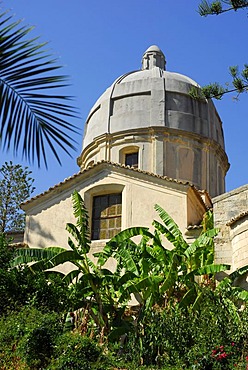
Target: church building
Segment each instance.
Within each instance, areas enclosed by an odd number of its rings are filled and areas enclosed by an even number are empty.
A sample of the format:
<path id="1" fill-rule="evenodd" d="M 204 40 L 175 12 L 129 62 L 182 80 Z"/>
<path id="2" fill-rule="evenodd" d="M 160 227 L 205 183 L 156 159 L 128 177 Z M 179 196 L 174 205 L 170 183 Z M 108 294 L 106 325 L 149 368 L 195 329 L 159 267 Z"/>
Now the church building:
<path id="1" fill-rule="evenodd" d="M 212 100 L 195 100 L 188 94 L 192 87 L 200 87 L 194 80 L 181 74 L 167 71 L 165 56 L 157 46 L 153 45 L 146 50 L 143 56 L 141 69 L 127 73 L 119 77 L 100 97 L 92 108 L 85 123 L 82 151 L 77 161 L 80 168 L 79 172 L 24 203 L 22 207 L 26 213 L 26 225 L 24 241 L 30 247 L 44 247 L 54 245 L 67 247 L 68 234 L 65 228 L 67 222 L 74 222 L 71 195 L 75 189 L 80 193 L 89 212 L 92 245 L 91 253 L 99 251 L 108 240 L 121 230 L 135 226 L 151 227 L 153 219 L 159 219 L 153 206 L 157 203 L 168 212 L 179 226 L 186 239 L 193 240 L 198 234 L 203 215 L 209 208 L 213 208 L 216 226 L 221 229 L 216 241 L 216 263 L 230 263 L 233 269 L 248 264 L 248 185 L 225 194 L 225 178 L 229 165 L 225 149 L 222 123 Z"/>

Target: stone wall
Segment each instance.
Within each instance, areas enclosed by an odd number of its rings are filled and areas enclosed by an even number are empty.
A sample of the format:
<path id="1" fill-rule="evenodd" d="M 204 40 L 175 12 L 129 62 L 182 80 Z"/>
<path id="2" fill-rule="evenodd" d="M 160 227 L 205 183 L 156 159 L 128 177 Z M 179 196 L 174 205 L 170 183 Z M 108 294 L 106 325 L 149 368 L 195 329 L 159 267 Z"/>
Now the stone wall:
<path id="1" fill-rule="evenodd" d="M 226 263 L 232 265 L 232 271 L 248 263 L 248 232 L 247 219 L 246 215 L 248 210 L 248 185 L 246 185 L 212 199 L 213 203 L 215 226 L 220 229 L 219 235 L 217 236 L 215 244 L 215 255 L 216 263 Z"/>

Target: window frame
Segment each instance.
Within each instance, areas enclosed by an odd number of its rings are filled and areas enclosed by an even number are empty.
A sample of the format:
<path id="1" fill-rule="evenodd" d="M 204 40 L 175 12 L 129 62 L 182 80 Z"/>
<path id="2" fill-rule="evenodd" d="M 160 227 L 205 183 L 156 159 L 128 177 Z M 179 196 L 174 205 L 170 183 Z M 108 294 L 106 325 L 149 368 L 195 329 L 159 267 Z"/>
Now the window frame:
<path id="1" fill-rule="evenodd" d="M 126 166 L 128 166 L 132 168 L 138 168 L 142 167 L 140 165 L 141 158 L 140 157 L 140 148 L 141 147 L 132 145 L 133 146 L 128 146 L 121 149 L 120 152 L 119 158 L 121 163 Z M 130 165 L 126 164 L 126 155 L 137 154 L 137 165 Z"/>
<path id="2" fill-rule="evenodd" d="M 122 197 L 122 205 L 121 226 L 121 230 L 122 230 L 127 227 L 126 222 L 126 216 L 127 218 L 126 211 L 126 187 L 124 184 L 116 183 L 103 183 L 98 185 L 92 186 L 85 191 L 84 195 L 84 199 L 85 205 L 88 210 L 89 218 L 89 227 L 90 235 L 92 235 L 92 225 L 93 203 L 93 197 L 103 195 L 114 193 L 120 193 Z M 110 239 L 96 239 L 92 240 L 92 246 L 101 246 L 105 244 L 105 240 L 106 241 Z"/>
<path id="3" fill-rule="evenodd" d="M 101 240 L 110 239 L 121 231 L 122 213 L 122 193 L 112 193 L 97 195 L 93 196 L 92 201 L 91 226 L 91 240 Z M 105 232 L 105 236 L 101 234 Z M 98 223 L 99 225 L 98 229 L 97 227 Z"/>
<path id="4" fill-rule="evenodd" d="M 135 168 L 138 168 L 139 166 L 139 153 L 138 151 L 134 151 L 136 152 L 125 153 L 125 165 L 128 166 Z M 137 161 L 135 161 L 135 164 L 131 163 L 133 164 L 128 164 L 127 161 L 127 159 L 130 155 L 131 161 L 132 163 L 133 161 L 134 154 L 136 156 L 137 154 Z"/>

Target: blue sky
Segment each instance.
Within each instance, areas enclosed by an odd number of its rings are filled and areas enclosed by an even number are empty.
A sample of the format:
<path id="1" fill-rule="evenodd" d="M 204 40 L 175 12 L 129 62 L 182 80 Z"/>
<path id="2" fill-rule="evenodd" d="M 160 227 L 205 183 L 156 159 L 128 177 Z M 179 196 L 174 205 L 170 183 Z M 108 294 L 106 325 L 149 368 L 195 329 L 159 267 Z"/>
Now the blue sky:
<path id="1" fill-rule="evenodd" d="M 248 62 L 247 49 L 247 30 L 248 26 L 247 11 L 231 12 L 218 16 L 200 17 L 197 11 L 198 0 L 127 0 L 123 1 L 113 0 L 2 0 L 2 8 L 11 10 L 16 19 L 23 19 L 25 25 L 34 25 L 33 36 L 40 36 L 42 41 L 49 41 L 49 47 L 64 67 L 62 73 L 71 76 L 71 85 L 66 92 L 75 97 L 75 104 L 79 109 L 81 118 L 72 122 L 81 129 L 81 134 L 74 138 L 78 141 L 77 152 L 73 152 L 71 158 L 59 152 L 63 166 L 56 163 L 55 159 L 48 151 L 48 171 L 43 166 L 39 169 L 34 165 L 30 165 L 19 158 L 14 158 L 11 153 L 1 153 L 1 163 L 11 160 L 29 166 L 35 179 L 36 195 L 79 171 L 76 160 L 81 151 L 84 122 L 91 107 L 108 86 L 119 76 L 132 70 L 140 69 L 142 55 L 150 45 L 157 44 L 165 54 L 167 62 L 167 70 L 182 73 L 192 78 L 201 85 L 217 81 L 223 83 L 231 80 L 227 67 L 233 65 L 243 65 Z M 223 123 L 227 153 L 231 164 L 226 180 L 226 189 L 230 190 L 248 183 L 247 139 L 248 135 L 247 108 L 248 98 L 247 94 L 242 94 L 237 102 L 232 95 L 226 95 L 222 100 L 215 103 Z"/>

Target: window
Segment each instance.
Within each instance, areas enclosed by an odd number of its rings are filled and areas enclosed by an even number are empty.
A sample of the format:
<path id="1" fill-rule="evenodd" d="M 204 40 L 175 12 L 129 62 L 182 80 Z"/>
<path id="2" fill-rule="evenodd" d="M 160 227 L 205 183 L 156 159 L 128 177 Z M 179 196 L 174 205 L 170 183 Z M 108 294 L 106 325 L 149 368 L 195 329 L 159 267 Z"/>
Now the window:
<path id="1" fill-rule="evenodd" d="M 126 153 L 125 156 L 125 165 L 128 166 L 136 168 L 138 168 L 138 152 L 134 152 L 130 153 Z"/>
<path id="2" fill-rule="evenodd" d="M 93 197 L 92 223 L 92 240 L 109 239 L 116 235 L 121 229 L 121 224 L 122 202 L 122 197 L 120 193 L 110 194 L 97 196 Z"/>
<path id="3" fill-rule="evenodd" d="M 119 162 L 125 165 L 125 166 L 129 166 L 135 168 L 139 168 L 137 167 L 142 166 L 141 159 L 142 161 L 142 156 L 139 155 L 140 147 L 136 145 L 130 145 L 122 148 L 119 153 Z"/>

